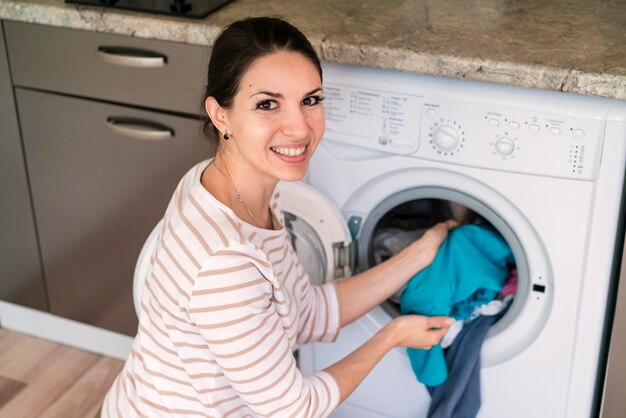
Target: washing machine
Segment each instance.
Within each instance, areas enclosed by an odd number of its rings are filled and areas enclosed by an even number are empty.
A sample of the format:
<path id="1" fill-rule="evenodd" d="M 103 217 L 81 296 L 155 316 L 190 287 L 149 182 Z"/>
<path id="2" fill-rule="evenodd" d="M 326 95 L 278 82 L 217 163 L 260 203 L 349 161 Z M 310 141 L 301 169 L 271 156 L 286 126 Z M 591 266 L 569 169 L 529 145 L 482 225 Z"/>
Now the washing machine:
<path id="1" fill-rule="evenodd" d="M 616 273 L 618 237 L 623 237 L 623 188 L 626 154 L 626 105 L 625 101 L 328 63 L 324 65 L 326 133 L 310 165 L 305 184 L 280 184 L 287 221 L 298 253 L 313 282 L 337 280 L 375 265 L 374 247 L 375 235 L 385 226 L 409 228 L 430 225 L 451 215 L 460 207 L 498 229 L 512 249 L 518 273 L 518 289 L 506 314 L 491 328 L 483 344 L 481 359 L 482 403 L 479 418 L 587 418 L 597 413 L 606 356 L 606 322 L 610 322 L 612 293 Z M 405 349 L 397 348 L 388 353 L 346 401 L 331 416 L 337 418 L 426 418 L 430 397 L 426 388 L 415 379 Z M 335 342 L 306 345 L 298 350 L 299 365 L 304 373 L 321 370 L 348 355 L 398 315 L 398 305 L 389 300 L 341 330 Z"/>

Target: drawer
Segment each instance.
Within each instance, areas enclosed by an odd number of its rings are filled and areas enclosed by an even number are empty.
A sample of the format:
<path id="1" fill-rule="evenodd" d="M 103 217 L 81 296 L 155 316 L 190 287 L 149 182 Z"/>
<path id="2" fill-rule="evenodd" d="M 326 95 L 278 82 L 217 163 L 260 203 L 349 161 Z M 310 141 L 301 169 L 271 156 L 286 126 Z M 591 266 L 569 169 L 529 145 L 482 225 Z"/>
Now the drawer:
<path id="1" fill-rule="evenodd" d="M 14 85 L 21 86 L 154 108 L 170 110 L 192 114 L 203 114 L 202 102 L 206 80 L 206 68 L 210 53 L 210 47 L 190 45 L 163 41 L 140 39 L 127 36 L 107 34 L 18 22 L 4 21 L 5 33 Z"/>
<path id="2" fill-rule="evenodd" d="M 215 154 L 213 144 L 201 136 L 200 122 L 194 119 L 33 90 L 16 88 L 16 94 L 35 213 L 51 313 L 132 336 L 136 331 L 136 320 L 132 299 L 132 278 L 137 257 L 148 234 L 164 213 L 172 194 L 183 175 L 198 162 Z"/>

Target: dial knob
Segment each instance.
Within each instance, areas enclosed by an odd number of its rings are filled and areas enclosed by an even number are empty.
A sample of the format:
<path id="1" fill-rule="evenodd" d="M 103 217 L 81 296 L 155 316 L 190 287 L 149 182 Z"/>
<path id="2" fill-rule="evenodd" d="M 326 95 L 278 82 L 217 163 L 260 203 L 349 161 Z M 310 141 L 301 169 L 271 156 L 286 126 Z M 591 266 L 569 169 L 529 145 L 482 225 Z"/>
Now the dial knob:
<path id="1" fill-rule="evenodd" d="M 450 151 L 457 147 L 460 141 L 460 136 L 456 129 L 448 125 L 444 125 L 437 128 L 433 134 L 433 138 L 435 145 L 444 151 Z"/>
<path id="2" fill-rule="evenodd" d="M 515 146 L 514 141 L 510 138 L 506 137 L 502 137 L 497 140 L 495 144 L 495 148 L 498 153 L 503 156 L 507 156 L 511 154 L 514 150 Z"/>

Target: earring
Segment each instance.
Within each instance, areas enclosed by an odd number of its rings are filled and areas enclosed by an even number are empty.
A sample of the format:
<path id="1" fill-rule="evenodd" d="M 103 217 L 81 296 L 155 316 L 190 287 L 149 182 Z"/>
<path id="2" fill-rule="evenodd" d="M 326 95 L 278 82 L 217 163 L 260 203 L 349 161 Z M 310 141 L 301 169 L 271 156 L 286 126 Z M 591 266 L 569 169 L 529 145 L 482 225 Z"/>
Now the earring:
<path id="1" fill-rule="evenodd" d="M 225 132 L 222 136 L 224 140 L 229 140 L 231 137 L 231 135 L 226 133 Z"/>

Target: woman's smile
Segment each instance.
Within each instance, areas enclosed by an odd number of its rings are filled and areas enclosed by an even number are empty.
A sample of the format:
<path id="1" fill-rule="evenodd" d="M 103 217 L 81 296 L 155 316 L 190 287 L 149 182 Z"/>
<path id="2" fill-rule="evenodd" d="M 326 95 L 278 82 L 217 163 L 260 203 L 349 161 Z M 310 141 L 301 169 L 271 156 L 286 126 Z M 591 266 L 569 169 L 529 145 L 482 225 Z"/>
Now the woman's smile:
<path id="1" fill-rule="evenodd" d="M 294 145 L 290 146 L 279 146 L 269 147 L 275 153 L 277 158 L 279 158 L 283 161 L 290 163 L 299 163 L 306 160 L 307 154 L 307 145 Z"/>

